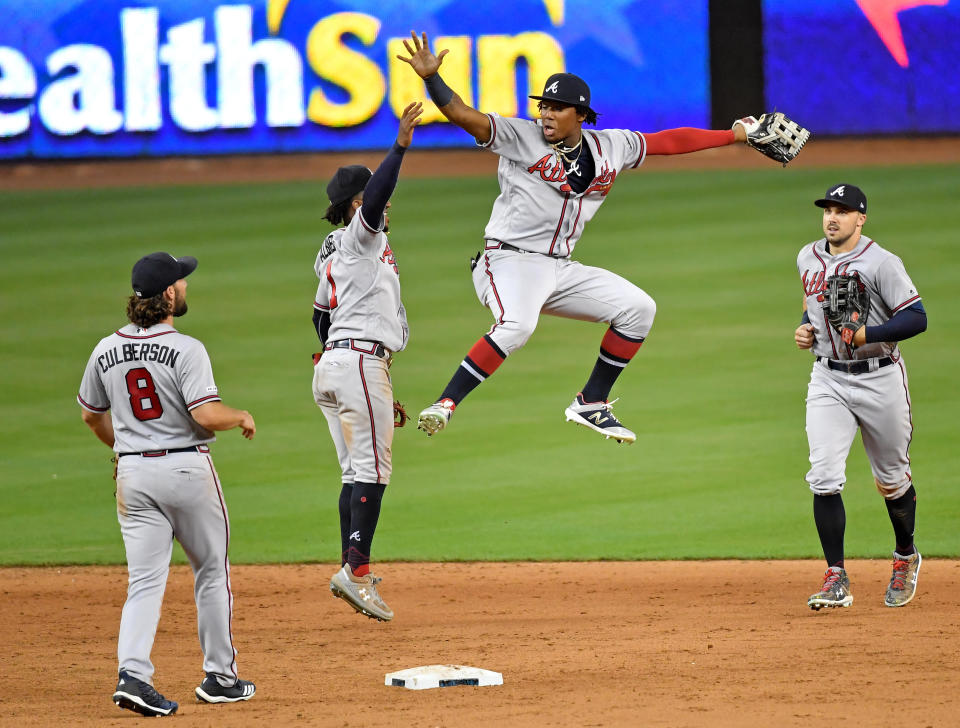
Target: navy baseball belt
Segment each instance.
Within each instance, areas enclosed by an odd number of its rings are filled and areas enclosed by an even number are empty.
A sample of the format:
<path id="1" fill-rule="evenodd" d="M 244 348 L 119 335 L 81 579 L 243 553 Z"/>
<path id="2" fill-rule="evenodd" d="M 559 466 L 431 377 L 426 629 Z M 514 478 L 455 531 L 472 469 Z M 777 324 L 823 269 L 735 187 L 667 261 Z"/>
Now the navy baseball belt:
<path id="1" fill-rule="evenodd" d="M 496 250 L 496 249 L 514 252 L 527 253 L 533 253 L 537 251 L 530 251 L 519 248 L 517 246 L 494 239 L 487 239 L 484 250 Z M 537 253 L 548 257 L 557 258 L 566 258 L 566 255 L 561 255 L 545 253 Z"/>
<path id="2" fill-rule="evenodd" d="M 832 370 L 845 372 L 851 374 L 861 374 L 871 371 L 871 359 L 848 361 L 842 361 L 832 360 L 826 357 L 817 357 L 818 361 L 825 364 Z M 877 359 L 876 369 L 888 366 L 894 363 L 893 359 L 888 356 Z"/>
<path id="3" fill-rule="evenodd" d="M 135 455 L 145 457 L 161 457 L 170 454 L 190 452 L 206 453 L 210 452 L 209 447 L 205 445 L 197 445 L 188 447 L 160 450 L 136 452 L 126 452 L 118 453 L 116 457 L 121 457 Z"/>
<path id="4" fill-rule="evenodd" d="M 385 359 L 390 359 L 392 355 L 390 351 L 383 346 L 380 342 L 351 339 L 345 339 L 325 343 L 324 350 L 328 351 L 334 348 L 341 348 L 350 349 L 361 353 L 373 355 Z"/>

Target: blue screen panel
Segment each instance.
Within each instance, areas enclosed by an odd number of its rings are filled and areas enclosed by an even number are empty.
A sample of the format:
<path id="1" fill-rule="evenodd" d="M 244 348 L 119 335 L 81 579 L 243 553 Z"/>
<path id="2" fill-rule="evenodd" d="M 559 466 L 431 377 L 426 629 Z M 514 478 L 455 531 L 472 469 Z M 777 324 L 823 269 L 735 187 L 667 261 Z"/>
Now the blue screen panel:
<path id="1" fill-rule="evenodd" d="M 425 31 L 449 52 L 443 63 L 443 77 L 468 103 L 484 111 L 532 117 L 528 93 L 540 93 L 546 76 L 563 69 L 588 80 L 601 126 L 651 131 L 677 126 L 709 125 L 709 78 L 707 0 L 518 0 L 479 2 L 472 0 L 262 0 L 241 4 L 194 0 L 0 0 L 0 159 L 198 155 L 382 148 L 392 143 L 404 104 L 424 98 L 423 84 L 410 68 L 395 58 L 411 28 Z M 444 121 L 434 107 L 417 133 L 417 146 L 460 147 L 473 145 L 470 137 Z"/>
<path id="2" fill-rule="evenodd" d="M 943 0 L 810 0 L 800 3 L 788 0 L 763 0 L 766 106 L 782 110 L 818 134 L 867 134 L 954 133 L 960 130 L 960 2 Z"/>

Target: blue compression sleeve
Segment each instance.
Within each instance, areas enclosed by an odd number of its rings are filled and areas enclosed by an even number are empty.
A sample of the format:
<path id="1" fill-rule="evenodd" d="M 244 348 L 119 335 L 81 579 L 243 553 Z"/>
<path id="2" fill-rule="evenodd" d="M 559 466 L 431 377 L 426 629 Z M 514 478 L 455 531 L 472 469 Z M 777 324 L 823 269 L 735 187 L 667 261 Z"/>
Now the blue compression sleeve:
<path id="1" fill-rule="evenodd" d="M 925 310 L 920 301 L 898 312 L 886 322 L 880 325 L 867 327 L 865 334 L 866 343 L 885 342 L 893 342 L 905 340 L 925 331 L 927 327 L 927 318 Z"/>
<path id="2" fill-rule="evenodd" d="M 453 100 L 454 92 L 446 84 L 440 76 L 438 72 L 425 79 L 425 86 L 432 100 L 438 108 L 445 106 Z"/>
<path id="3" fill-rule="evenodd" d="M 406 148 L 395 143 L 371 177 L 364 190 L 363 201 L 361 208 L 364 222 L 372 226 L 379 227 L 386 204 L 395 188 L 403 158 Z"/>
<path id="4" fill-rule="evenodd" d="M 812 323 L 811 322 L 808 311 L 804 309 L 800 325 L 808 324 Z"/>

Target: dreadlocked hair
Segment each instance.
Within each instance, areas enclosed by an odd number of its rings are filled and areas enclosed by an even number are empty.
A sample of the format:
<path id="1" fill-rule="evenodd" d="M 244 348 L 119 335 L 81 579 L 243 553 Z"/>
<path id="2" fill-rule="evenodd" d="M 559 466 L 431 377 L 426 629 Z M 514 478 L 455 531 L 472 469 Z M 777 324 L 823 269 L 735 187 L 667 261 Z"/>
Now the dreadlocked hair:
<path id="1" fill-rule="evenodd" d="M 162 321 L 170 315 L 173 307 L 171 302 L 167 301 L 162 292 L 149 298 L 141 298 L 135 295 L 129 297 L 127 305 L 127 314 L 129 321 L 141 328 L 148 328 Z"/>
<path id="2" fill-rule="evenodd" d="M 596 125 L 598 114 L 591 109 L 581 106 L 576 106 L 577 113 L 585 116 L 584 122 L 585 124 Z"/>
<path id="3" fill-rule="evenodd" d="M 351 198 L 339 203 L 329 205 L 322 217 L 335 226 L 340 227 L 348 223 L 347 213 L 353 202 L 352 196 Z"/>

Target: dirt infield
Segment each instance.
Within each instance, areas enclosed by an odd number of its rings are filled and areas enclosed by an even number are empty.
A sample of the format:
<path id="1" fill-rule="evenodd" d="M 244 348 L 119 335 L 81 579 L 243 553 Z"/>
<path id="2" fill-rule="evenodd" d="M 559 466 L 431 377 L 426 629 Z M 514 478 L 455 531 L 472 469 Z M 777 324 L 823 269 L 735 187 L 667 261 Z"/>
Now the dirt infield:
<path id="1" fill-rule="evenodd" d="M 311 181 L 327 180 L 340 165 L 359 163 L 375 168 L 382 158 L 383 152 L 341 154 L 302 154 L 279 156 L 259 156 L 56 162 L 32 162 L 0 164 L 0 190 L 72 188 L 165 184 L 216 184 L 250 182 Z M 841 139 L 811 140 L 790 168 L 939 163 L 960 164 L 960 137 L 930 137 L 926 138 Z M 498 157 L 481 150 L 432 151 L 413 147 L 405 160 L 403 174 L 410 177 L 456 177 L 468 175 L 495 175 Z M 647 158 L 643 166 L 649 170 L 685 170 L 731 168 L 775 168 L 775 163 L 742 144 L 683 155 Z"/>
<path id="2" fill-rule="evenodd" d="M 929 559 L 923 565 L 917 599 L 903 609 L 888 609 L 881 604 L 890 564 L 878 561 L 848 561 L 856 603 L 850 609 L 813 613 L 804 601 L 819 583 L 822 562 L 709 562 L 450 564 L 383 564 L 383 593 L 398 614 L 393 622 L 382 625 L 355 614 L 327 591 L 332 565 L 234 566 L 235 636 L 241 675 L 256 681 L 258 693 L 248 704 L 216 705 L 197 704 L 192 692 L 202 675 L 189 569 L 173 568 L 153 655 L 158 689 L 180 704 L 177 726 L 311 725 L 403 727 L 538 726 L 790 727 L 840 723 L 847 726 L 906 725 L 937 728 L 957 725 L 960 710 L 960 562 Z M 0 664 L 0 725 L 135 726 L 138 717 L 112 706 L 120 609 L 125 598 L 126 570 L 119 567 L 0 569 L 0 627 L 4 649 Z M 435 663 L 472 665 L 502 672 L 505 685 L 412 691 L 383 685 L 385 672 Z"/>

